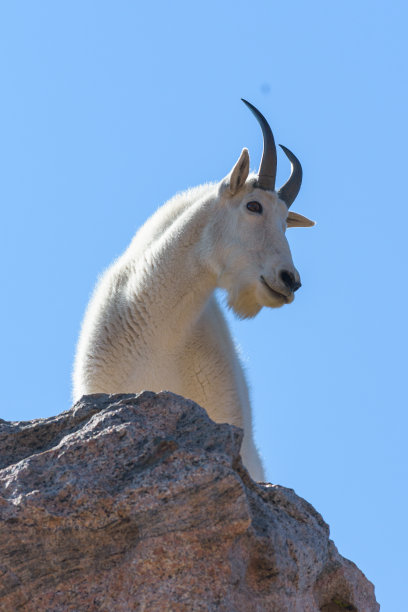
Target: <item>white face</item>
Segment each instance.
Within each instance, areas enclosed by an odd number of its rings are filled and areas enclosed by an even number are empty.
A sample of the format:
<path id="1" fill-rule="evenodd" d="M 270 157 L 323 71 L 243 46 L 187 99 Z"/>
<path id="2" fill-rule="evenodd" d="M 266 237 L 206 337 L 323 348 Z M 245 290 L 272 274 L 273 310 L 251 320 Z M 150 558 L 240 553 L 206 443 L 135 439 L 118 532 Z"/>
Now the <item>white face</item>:
<path id="1" fill-rule="evenodd" d="M 228 291 L 228 303 L 238 316 L 245 318 L 255 316 L 263 306 L 275 308 L 294 301 L 294 293 L 300 285 L 299 273 L 294 266 L 288 242 L 285 235 L 287 224 L 288 210 L 285 204 L 279 200 L 276 193 L 254 188 L 250 182 L 234 196 L 223 197 L 217 212 L 217 238 L 216 242 L 217 258 L 220 265 L 219 269 L 218 284 Z"/>
<path id="2" fill-rule="evenodd" d="M 219 185 L 210 222 L 203 233 L 203 248 L 217 278 L 218 286 L 225 288 L 228 293 L 228 303 L 238 316 L 244 318 L 253 317 L 265 306 L 275 308 L 294 301 L 294 293 L 300 286 L 300 276 L 294 266 L 288 242 L 285 235 L 287 227 L 309 227 L 315 223 L 296 213 L 289 211 L 285 203 L 278 198 L 277 193 L 256 188 L 257 176 L 252 174 L 248 180 L 249 168 L 249 155 L 247 149 L 243 149 L 239 159 L 230 173 Z"/>

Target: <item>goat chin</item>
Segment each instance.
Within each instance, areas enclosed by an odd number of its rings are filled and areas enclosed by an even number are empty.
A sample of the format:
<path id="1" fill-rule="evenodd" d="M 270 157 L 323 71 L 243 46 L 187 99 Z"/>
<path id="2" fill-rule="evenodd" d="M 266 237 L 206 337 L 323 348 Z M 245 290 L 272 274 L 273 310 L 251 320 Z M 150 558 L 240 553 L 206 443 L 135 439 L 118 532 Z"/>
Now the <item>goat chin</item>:
<path id="1" fill-rule="evenodd" d="M 258 314 L 262 307 L 262 306 L 256 298 L 256 289 L 253 283 L 246 283 L 234 287 L 228 290 L 227 305 L 234 313 L 238 318 L 243 319 L 253 318 Z"/>
<path id="2" fill-rule="evenodd" d="M 288 301 L 283 297 L 274 297 L 270 295 L 265 296 L 265 292 L 261 291 L 258 296 L 258 289 L 257 285 L 251 284 L 244 287 L 236 288 L 228 293 L 228 306 L 238 318 L 245 319 L 254 318 L 260 311 L 263 307 L 274 308 L 280 308 Z"/>

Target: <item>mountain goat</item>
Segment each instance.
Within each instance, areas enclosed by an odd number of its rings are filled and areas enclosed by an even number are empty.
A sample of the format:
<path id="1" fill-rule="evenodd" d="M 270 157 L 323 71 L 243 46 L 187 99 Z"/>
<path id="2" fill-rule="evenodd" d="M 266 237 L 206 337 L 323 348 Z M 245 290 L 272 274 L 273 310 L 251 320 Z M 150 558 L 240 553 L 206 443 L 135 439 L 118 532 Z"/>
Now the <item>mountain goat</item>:
<path id="1" fill-rule="evenodd" d="M 294 266 L 285 233 L 286 227 L 314 225 L 311 220 L 288 210 L 300 190 L 302 175 L 301 163 L 289 150 L 281 145 L 291 164 L 291 176 L 282 188 L 275 192 L 277 156 L 273 134 L 265 118 L 252 104 L 244 100 L 257 119 L 263 131 L 264 149 L 258 174 L 249 174 L 249 154 L 245 147 L 231 172 L 219 183 L 206 184 L 178 194 L 161 207 L 136 234 L 129 247 L 104 274 L 96 288 L 85 315 L 77 348 L 73 377 L 73 394 L 75 402 L 84 394 L 103 392 L 108 393 L 170 390 L 195 401 L 205 408 L 213 421 L 233 424 L 244 428 L 242 455 L 244 464 L 254 479 L 264 480 L 263 467 L 252 437 L 252 420 L 249 396 L 244 374 L 225 320 L 213 294 L 217 286 L 226 290 L 230 307 L 241 318 L 254 317 L 264 306 L 274 308 L 291 303 L 295 292 L 301 285 L 299 275 Z"/>

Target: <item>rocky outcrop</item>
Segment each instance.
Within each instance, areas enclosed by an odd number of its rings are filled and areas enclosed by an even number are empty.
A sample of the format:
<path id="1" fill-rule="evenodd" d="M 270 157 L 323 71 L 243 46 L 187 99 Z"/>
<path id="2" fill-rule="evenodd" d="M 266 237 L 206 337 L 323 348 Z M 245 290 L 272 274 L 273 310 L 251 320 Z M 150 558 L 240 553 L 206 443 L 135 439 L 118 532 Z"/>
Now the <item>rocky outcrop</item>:
<path id="1" fill-rule="evenodd" d="M 0 611 L 100 611 L 113 612 L 148 611 L 264 611 L 291 612 L 378 611 L 373 586 L 354 564 L 340 556 L 329 536 L 329 528 L 311 505 L 286 488 L 276 485 L 254 483 L 242 465 L 239 454 L 242 430 L 226 424 L 214 424 L 199 406 L 174 394 L 145 392 L 139 395 L 96 395 L 85 397 L 71 409 L 56 417 L 20 423 L 0 423 Z"/>

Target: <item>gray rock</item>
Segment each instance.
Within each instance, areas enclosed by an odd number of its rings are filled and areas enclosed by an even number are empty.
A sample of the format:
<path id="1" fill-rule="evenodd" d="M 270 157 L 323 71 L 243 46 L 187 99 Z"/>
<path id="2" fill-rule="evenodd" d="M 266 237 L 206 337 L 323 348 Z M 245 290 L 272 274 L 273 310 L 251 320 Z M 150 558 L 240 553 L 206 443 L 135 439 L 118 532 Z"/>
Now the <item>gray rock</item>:
<path id="1" fill-rule="evenodd" d="M 197 404 L 173 394 L 145 392 L 139 395 L 94 395 L 85 397 L 70 410 L 52 418 L 16 423 L 0 422 L 0 611 L 124 611 L 229 611 L 325 612 L 346 611 L 373 612 L 379 610 L 372 585 L 354 564 L 340 556 L 329 536 L 329 528 L 312 506 L 289 489 L 276 485 L 254 483 L 242 465 L 239 454 L 243 431 L 227 424 L 215 424 Z"/>

